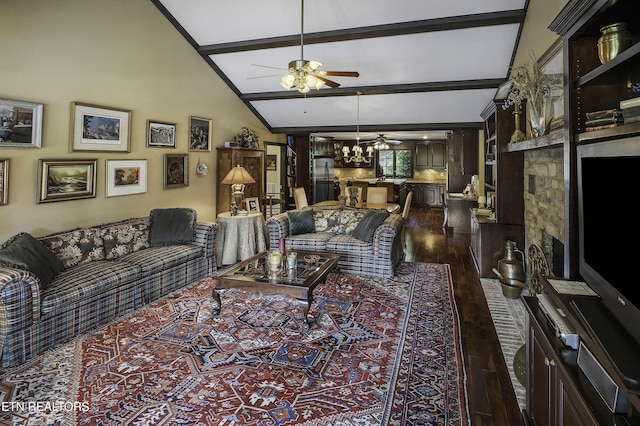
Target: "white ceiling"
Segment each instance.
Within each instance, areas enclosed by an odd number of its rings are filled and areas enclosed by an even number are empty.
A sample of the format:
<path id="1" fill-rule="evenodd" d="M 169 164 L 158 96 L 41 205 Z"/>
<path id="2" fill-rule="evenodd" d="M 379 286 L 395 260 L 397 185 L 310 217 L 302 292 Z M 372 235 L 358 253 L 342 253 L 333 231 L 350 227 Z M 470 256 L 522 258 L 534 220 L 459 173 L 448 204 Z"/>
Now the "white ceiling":
<path id="1" fill-rule="evenodd" d="M 361 130 L 380 133 L 452 129 L 480 125 L 480 113 L 493 97 L 497 87 L 508 75 L 526 10 L 527 0 L 394 0 L 304 0 L 304 59 L 323 62 L 322 70 L 359 71 L 360 77 L 328 77 L 341 84 L 341 88 L 313 90 L 305 96 L 294 90 L 285 91 L 279 83 L 290 61 L 300 59 L 301 0 L 246 0 L 231 2 L 224 0 L 152 0 L 210 65 L 273 133 L 317 132 L 353 132 L 358 120 Z M 360 107 L 359 119 L 357 113 L 358 91 Z"/>

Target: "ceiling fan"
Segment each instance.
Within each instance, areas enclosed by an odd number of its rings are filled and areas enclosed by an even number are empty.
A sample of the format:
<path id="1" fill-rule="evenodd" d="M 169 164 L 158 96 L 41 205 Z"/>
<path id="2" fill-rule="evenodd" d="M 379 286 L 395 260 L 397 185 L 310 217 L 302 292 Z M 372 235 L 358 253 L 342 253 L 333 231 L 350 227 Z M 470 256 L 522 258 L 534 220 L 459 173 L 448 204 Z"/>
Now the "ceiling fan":
<path id="1" fill-rule="evenodd" d="M 317 91 L 325 85 L 333 88 L 338 88 L 341 84 L 326 78 L 327 76 L 344 77 L 358 77 L 359 73 L 355 71 L 330 71 L 320 70 L 322 63 L 317 61 L 304 59 L 304 0 L 301 0 L 301 23 L 300 46 L 301 52 L 299 60 L 290 61 L 287 68 L 288 73 L 282 76 L 281 84 L 285 89 L 289 90 L 295 87 L 300 93 L 307 93 L 314 87 Z"/>
<path id="2" fill-rule="evenodd" d="M 389 149 L 389 145 L 396 145 L 402 142 L 399 140 L 388 139 L 384 134 L 379 134 L 375 139 L 368 141 L 363 141 L 362 144 L 372 144 L 373 148 L 378 150 L 383 149 Z"/>

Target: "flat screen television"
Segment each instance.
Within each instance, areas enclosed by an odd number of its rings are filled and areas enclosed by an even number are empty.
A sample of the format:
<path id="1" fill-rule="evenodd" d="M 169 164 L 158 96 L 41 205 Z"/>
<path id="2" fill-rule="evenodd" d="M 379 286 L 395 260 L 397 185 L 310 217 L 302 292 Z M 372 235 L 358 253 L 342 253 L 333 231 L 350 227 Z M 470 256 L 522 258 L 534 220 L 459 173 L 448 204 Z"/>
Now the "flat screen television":
<path id="1" fill-rule="evenodd" d="M 640 176 L 640 136 L 579 146 L 577 152 L 578 207 L 579 227 L 579 263 L 581 276 L 599 295 L 606 309 L 635 341 L 634 347 L 640 344 L 640 211 L 637 207 L 638 195 L 636 191 L 637 180 Z"/>

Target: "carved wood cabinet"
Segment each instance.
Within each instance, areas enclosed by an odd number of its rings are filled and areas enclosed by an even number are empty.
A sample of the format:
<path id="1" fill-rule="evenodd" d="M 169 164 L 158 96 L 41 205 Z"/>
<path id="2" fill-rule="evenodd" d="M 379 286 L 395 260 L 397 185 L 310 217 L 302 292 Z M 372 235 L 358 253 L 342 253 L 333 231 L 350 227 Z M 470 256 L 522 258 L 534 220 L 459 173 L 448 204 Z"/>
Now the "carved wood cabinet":
<path id="1" fill-rule="evenodd" d="M 238 165 L 243 166 L 256 181 L 254 184 L 246 184 L 244 193 L 245 198 L 254 197 L 262 199 L 264 195 L 265 175 L 265 152 L 263 149 L 243 148 L 225 148 L 219 147 L 217 150 L 217 192 L 216 215 L 230 210 L 231 196 L 231 190 L 230 185 L 221 183 L 232 167 Z"/>

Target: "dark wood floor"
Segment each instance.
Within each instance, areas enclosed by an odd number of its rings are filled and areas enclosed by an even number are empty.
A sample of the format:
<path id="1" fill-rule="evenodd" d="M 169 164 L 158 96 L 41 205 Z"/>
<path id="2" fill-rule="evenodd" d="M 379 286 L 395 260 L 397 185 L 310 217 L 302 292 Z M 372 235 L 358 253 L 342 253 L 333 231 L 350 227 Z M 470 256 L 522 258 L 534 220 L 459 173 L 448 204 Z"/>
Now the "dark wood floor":
<path id="1" fill-rule="evenodd" d="M 523 425 L 522 418 L 499 343 L 477 273 L 469 252 L 469 234 L 456 233 L 449 228 L 446 232 L 442 230 L 443 209 L 412 208 L 406 226 L 406 261 L 434 263 L 449 263 L 451 267 L 455 296 L 461 324 L 461 331 L 467 382 L 467 390 L 470 419 L 473 426 L 489 425 L 500 426 Z"/>

